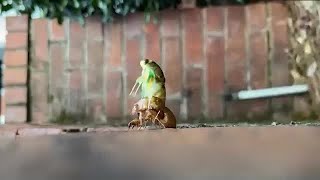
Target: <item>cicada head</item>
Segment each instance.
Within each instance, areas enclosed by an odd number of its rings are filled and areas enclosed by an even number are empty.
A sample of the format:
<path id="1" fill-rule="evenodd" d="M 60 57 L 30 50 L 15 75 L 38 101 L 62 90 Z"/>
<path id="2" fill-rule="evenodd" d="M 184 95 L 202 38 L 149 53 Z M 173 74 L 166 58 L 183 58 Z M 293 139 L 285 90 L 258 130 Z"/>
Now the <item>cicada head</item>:
<path id="1" fill-rule="evenodd" d="M 153 61 L 148 59 L 144 59 L 140 61 L 140 65 L 142 68 L 143 70 L 145 68 L 147 64 L 152 62 Z"/>

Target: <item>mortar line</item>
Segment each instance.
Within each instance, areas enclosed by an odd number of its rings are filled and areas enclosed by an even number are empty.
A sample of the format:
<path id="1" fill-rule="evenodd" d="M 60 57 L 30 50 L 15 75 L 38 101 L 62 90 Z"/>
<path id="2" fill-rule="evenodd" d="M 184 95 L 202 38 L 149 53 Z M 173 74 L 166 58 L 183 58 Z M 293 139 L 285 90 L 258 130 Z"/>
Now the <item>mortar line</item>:
<path id="1" fill-rule="evenodd" d="M 70 68 L 70 60 L 69 62 L 70 54 L 70 21 L 68 18 L 63 25 L 64 25 L 65 36 L 66 44 L 65 51 L 65 55 L 64 70 L 66 70 L 69 66 Z M 71 90 L 70 89 L 70 73 L 66 73 L 65 78 L 66 76 L 66 84 L 67 102 L 69 108 L 71 106 L 70 99 Z"/>
<path id="2" fill-rule="evenodd" d="M 246 82 L 247 90 L 251 90 L 252 89 L 251 78 L 251 61 L 252 55 L 250 49 L 250 42 L 251 32 L 251 28 L 248 22 L 249 20 L 250 14 L 248 6 L 246 6 L 244 7 L 245 15 L 245 29 L 244 33 L 245 39 L 245 54 L 246 52 L 245 59 L 245 68 Z"/>
<path id="3" fill-rule="evenodd" d="M 121 58 L 123 69 L 121 76 L 122 84 L 122 95 L 120 99 L 121 99 L 123 103 L 121 108 L 121 112 L 123 121 L 126 121 L 127 117 L 127 112 L 125 111 L 127 108 L 128 102 L 128 98 L 127 91 L 128 93 L 127 86 L 127 78 L 128 74 L 127 73 L 126 54 L 126 35 L 125 31 L 126 27 L 126 19 L 123 17 L 122 16 L 121 23 L 121 45 L 122 53 Z"/>
<path id="4" fill-rule="evenodd" d="M 85 114 L 88 114 L 89 109 L 88 104 L 88 92 L 89 94 L 88 89 L 88 25 L 86 21 L 85 26 L 85 35 L 83 47 L 84 49 L 84 63 L 85 71 L 83 72 L 84 82 L 85 99 L 85 101 L 84 99 L 86 105 L 85 106 L 85 112 L 86 110 Z M 84 20 L 87 21 L 88 21 L 88 19 Z"/>
<path id="5" fill-rule="evenodd" d="M 227 81 L 227 68 L 228 68 L 227 64 L 228 56 L 227 57 L 228 49 L 228 29 L 228 8 L 226 5 L 223 10 L 224 18 L 224 88 L 223 88 L 226 93 L 228 89 L 227 88 L 228 84 Z M 227 103 L 226 101 L 222 101 L 223 111 L 223 119 L 227 118 Z"/>
<path id="6" fill-rule="evenodd" d="M 48 29 L 48 42 L 50 43 L 53 38 L 51 37 L 53 37 L 52 33 L 53 35 L 52 30 L 52 21 L 54 20 L 46 20 L 48 21 L 47 25 L 48 27 L 47 31 Z"/>
<path id="7" fill-rule="evenodd" d="M 203 112 L 202 112 L 206 119 L 207 117 L 208 119 L 209 104 L 208 83 L 207 85 L 208 79 L 208 66 L 207 47 L 207 25 L 207 7 L 206 9 L 202 9 L 202 34 L 203 52 L 203 58 L 204 65 L 202 69 L 203 69 L 202 80 L 202 108 Z"/>
<path id="8" fill-rule="evenodd" d="M 272 66 L 273 52 L 274 52 L 272 44 L 273 44 L 273 40 L 272 35 L 273 37 L 272 31 L 272 27 L 271 25 L 272 19 L 270 6 L 268 2 L 265 2 L 265 8 L 267 19 L 267 30 L 266 32 L 268 53 L 267 70 L 267 83 L 268 87 L 272 87 L 272 77 L 271 70 Z M 269 99 L 268 102 L 268 110 L 271 115 L 273 112 L 272 103 L 272 99 Z"/>
<path id="9" fill-rule="evenodd" d="M 102 28 L 101 29 L 102 33 L 102 37 L 103 41 L 102 40 L 103 52 L 103 64 L 102 66 L 103 70 L 102 75 L 103 73 L 102 81 L 103 79 L 102 85 L 103 83 L 102 88 L 103 88 L 102 95 L 103 100 L 102 102 L 103 108 L 103 112 L 106 114 L 107 98 L 107 84 L 108 76 L 107 71 L 109 59 L 109 56 L 106 55 L 111 53 L 109 51 L 109 46 L 110 40 L 108 39 L 107 43 L 106 40 L 107 37 L 110 38 L 109 33 L 110 35 L 110 31 L 109 30 L 107 35 L 105 31 L 108 29 L 108 30 L 111 28 L 105 27 L 108 25 L 105 23 L 101 23 Z M 107 123 L 108 119 L 107 115 L 105 115 L 105 119 Z"/>
<path id="10" fill-rule="evenodd" d="M 143 32 L 139 32 L 142 34 L 137 37 L 140 37 L 140 49 L 141 47 L 140 56 L 140 60 L 145 59 L 143 58 L 148 58 L 150 57 L 146 57 L 146 33 L 142 31 Z M 142 26 L 146 26 L 147 24 L 147 23 L 144 18 L 143 21 L 144 19 Z"/>
<path id="11" fill-rule="evenodd" d="M 163 17 L 161 14 L 159 22 L 159 35 L 160 51 L 160 59 L 161 67 L 166 78 L 167 70 L 167 66 L 166 68 L 167 63 L 167 59 L 165 59 L 166 55 L 166 50 L 165 52 L 166 45 L 165 41 L 168 40 L 164 37 L 163 28 Z M 177 37 L 174 38 L 177 39 Z"/>
<path id="12" fill-rule="evenodd" d="M 52 97 L 52 52 L 51 43 L 49 43 L 50 37 L 51 37 L 50 20 L 47 20 L 47 31 L 48 37 L 47 41 L 48 47 L 48 62 L 49 66 L 48 71 L 48 95 L 49 97 L 47 98 L 51 99 Z M 53 117 L 52 103 L 49 103 L 48 106 L 49 110 L 48 111 L 49 115 L 49 119 L 52 119 Z"/>
<path id="13" fill-rule="evenodd" d="M 27 111 L 26 118 L 26 122 L 31 122 L 32 120 L 32 89 L 31 85 L 32 79 L 31 73 L 32 73 L 31 69 L 32 61 L 32 25 L 31 27 L 32 21 L 31 16 L 32 15 L 28 14 L 27 19 L 27 42 L 28 40 L 27 47 L 27 67 L 26 65 L 27 70 L 26 87 L 26 101 L 27 99 L 26 106 L 26 113 Z M 2 101 L 4 100 L 3 98 Z M 4 103 L 6 103 L 5 101 Z"/>
<path id="14" fill-rule="evenodd" d="M 160 57 L 159 58 L 160 64 L 163 70 L 163 72 L 166 72 L 165 64 L 164 59 L 164 49 L 163 45 L 164 47 L 163 38 L 163 30 L 162 23 L 163 19 L 162 18 L 162 14 L 159 13 L 158 16 L 158 22 L 159 38 Z"/>
<path id="15" fill-rule="evenodd" d="M 182 66 L 182 82 L 181 86 L 184 92 L 185 90 L 186 92 L 186 85 L 187 81 L 186 74 L 187 68 L 185 60 L 185 45 L 184 47 L 185 41 L 184 39 L 185 35 L 184 29 L 183 14 L 183 10 L 182 10 L 179 15 L 179 32 L 180 30 L 179 37 L 180 42 L 179 45 L 179 49 L 181 56 L 180 55 Z M 186 95 L 183 95 L 180 109 L 180 117 L 185 121 L 187 120 L 188 116 L 188 102 L 187 97 L 184 96 Z"/>

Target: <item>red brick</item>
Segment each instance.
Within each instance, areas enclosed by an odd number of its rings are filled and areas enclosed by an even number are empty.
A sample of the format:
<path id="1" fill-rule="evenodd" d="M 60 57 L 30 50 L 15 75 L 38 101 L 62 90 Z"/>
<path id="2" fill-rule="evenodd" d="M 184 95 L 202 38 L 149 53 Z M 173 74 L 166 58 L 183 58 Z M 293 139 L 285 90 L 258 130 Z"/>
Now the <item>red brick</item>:
<path id="1" fill-rule="evenodd" d="M 167 96 L 169 96 L 180 92 L 181 91 L 182 81 L 182 70 L 183 70 L 182 66 L 182 62 L 180 50 L 180 46 L 179 39 L 177 38 L 172 38 L 168 39 L 165 39 L 163 42 L 164 51 L 163 58 L 165 66 L 164 71 L 166 79 L 166 86 Z"/>
<path id="2" fill-rule="evenodd" d="M 207 40 L 207 80 L 208 94 L 209 102 L 208 100 L 209 112 L 209 117 L 214 118 L 222 118 L 223 116 L 223 101 L 221 97 L 224 91 L 224 74 L 225 70 L 224 66 L 225 47 L 224 49 L 225 44 L 224 39 L 223 37 L 208 37 Z"/>
<path id="3" fill-rule="evenodd" d="M 59 41 L 64 40 L 65 32 L 64 28 L 64 24 L 60 25 L 61 24 L 58 24 L 57 20 L 51 20 L 51 31 L 52 33 L 50 39 L 55 41 Z"/>
<path id="4" fill-rule="evenodd" d="M 101 69 L 104 63 L 103 50 L 104 50 L 103 43 L 103 42 L 92 41 L 87 43 L 88 50 L 88 60 L 89 64 L 87 65 L 90 67 L 97 68 L 100 67 Z"/>
<path id="5" fill-rule="evenodd" d="M 210 32 L 223 32 L 224 28 L 224 22 L 225 8 L 219 7 L 208 7 L 210 8 L 206 8 L 207 18 L 207 31 Z"/>
<path id="6" fill-rule="evenodd" d="M 190 90 L 190 97 L 188 97 L 188 114 L 189 118 L 199 118 L 202 114 L 203 110 L 202 103 L 202 81 L 203 71 L 200 69 L 191 68 L 187 70 L 187 85 L 186 87 L 189 92 Z"/>
<path id="7" fill-rule="evenodd" d="M 32 38 L 34 41 L 35 55 L 37 60 L 47 60 L 48 56 L 48 21 L 45 19 L 37 19 L 32 21 Z"/>
<path id="8" fill-rule="evenodd" d="M 127 93 L 129 94 L 136 80 L 141 74 L 142 69 L 141 68 L 139 64 L 139 62 L 141 59 L 140 52 L 140 48 L 141 40 L 137 39 L 133 39 L 131 40 L 127 40 L 126 46 L 127 68 Z M 136 97 L 134 97 L 128 96 L 128 98 L 127 105 L 128 105 L 126 113 L 131 112 L 132 106 L 140 97 L 140 93 L 141 87 L 138 92 Z"/>
<path id="9" fill-rule="evenodd" d="M 273 51 L 271 63 L 271 83 L 273 87 L 279 86 L 290 85 L 289 63 L 289 59 L 286 53 L 285 54 L 285 49 L 288 48 L 288 32 L 286 23 L 283 19 L 287 16 L 285 14 L 286 12 L 284 8 L 281 4 L 272 4 L 273 12 L 272 24 L 273 46 L 272 44 Z M 292 101 L 287 97 L 272 99 L 272 108 L 274 113 L 282 113 L 280 114 L 286 113 L 287 109 L 292 106 Z M 276 11 L 274 10 L 276 6 Z"/>
<path id="10" fill-rule="evenodd" d="M 6 50 L 4 54 L 4 61 L 6 66 L 9 67 L 23 66 L 27 65 L 27 51 L 25 50 Z"/>
<path id="11" fill-rule="evenodd" d="M 75 69 L 77 70 L 71 70 L 69 77 L 69 83 L 70 90 L 69 88 L 68 102 L 69 100 L 68 110 L 73 113 L 78 113 L 80 114 L 84 112 L 89 105 L 86 98 L 85 99 L 86 95 L 85 86 L 84 86 L 86 82 L 85 83 L 84 74 L 84 70 Z M 103 84 L 102 82 L 99 83 Z"/>
<path id="12" fill-rule="evenodd" d="M 267 49 L 266 34 L 264 33 L 258 33 L 251 35 L 250 40 L 250 49 L 251 53 L 250 62 L 250 72 L 251 80 L 250 84 L 253 89 L 257 89 L 266 88 L 268 87 L 268 76 L 267 72 L 268 60 L 268 54 Z M 250 112 L 253 114 L 262 114 L 267 112 L 268 108 L 268 101 L 266 100 L 252 100 L 249 106 L 250 106 Z"/>
<path id="13" fill-rule="evenodd" d="M 127 63 L 127 69 L 129 77 L 129 85 L 133 85 L 136 79 L 141 73 L 141 68 L 139 64 L 139 63 L 141 59 L 140 52 L 141 40 L 139 39 L 136 39 L 132 40 L 127 40 L 126 46 L 127 45 L 126 51 Z"/>
<path id="14" fill-rule="evenodd" d="M 273 26 L 273 41 L 274 39 L 273 47 L 274 51 L 272 62 L 272 68 L 271 66 L 272 72 L 272 82 L 273 86 L 277 86 L 288 85 L 289 83 L 289 59 L 285 51 L 286 48 L 288 48 L 288 33 L 287 26 L 283 25 L 284 26 Z"/>
<path id="15" fill-rule="evenodd" d="M 107 93 L 106 110 L 108 119 L 118 119 L 122 117 L 122 112 L 123 92 L 123 81 L 121 72 L 109 72 L 107 76 Z"/>
<path id="16" fill-rule="evenodd" d="M 293 109 L 295 114 L 299 114 L 300 117 L 297 118 L 303 118 L 305 119 L 310 118 L 310 111 L 312 108 L 309 102 L 308 101 L 309 98 L 308 95 L 303 95 L 305 96 L 298 96 L 294 97 L 293 104 Z M 298 119 L 293 119 L 296 120 L 300 120 Z M 297 117 L 292 117 L 295 118 Z"/>
<path id="17" fill-rule="evenodd" d="M 47 113 L 49 108 L 48 105 L 48 85 L 49 83 L 47 74 L 42 72 L 32 72 L 31 75 L 31 86 L 32 106 L 32 112 L 37 112 L 44 114 L 46 114 Z M 37 122 L 44 122 L 47 120 L 45 119 L 36 119 Z M 34 119 L 34 113 L 32 115 Z"/>
<path id="18" fill-rule="evenodd" d="M 156 61 L 156 60 L 160 60 L 160 39 L 159 24 L 155 24 L 152 22 L 151 22 L 144 25 L 144 29 L 146 41 L 146 52 L 145 57 Z"/>
<path id="19" fill-rule="evenodd" d="M 103 51 L 103 43 L 101 42 L 97 42 L 91 41 L 93 42 L 88 42 L 88 56 L 89 68 L 87 73 L 88 79 L 88 89 L 89 93 L 94 93 L 92 94 L 99 93 L 101 94 L 103 89 L 103 70 L 104 66 Z"/>
<path id="20" fill-rule="evenodd" d="M 49 109 L 48 96 L 48 85 L 49 83 L 48 78 L 48 74 L 43 72 L 34 72 L 34 70 L 31 74 L 31 90 L 32 104 L 31 102 L 32 107 L 31 112 L 32 110 L 32 123 L 42 124 L 48 122 L 49 120 L 48 115 Z"/>
<path id="21" fill-rule="evenodd" d="M 6 107 L 6 96 L 4 96 L 6 95 L 2 96 L 2 98 L 0 102 L 0 107 L 2 111 L 0 115 L 5 115 Z"/>
<path id="22" fill-rule="evenodd" d="M 50 82 L 52 83 L 52 90 L 55 89 L 63 87 L 65 83 L 64 70 L 64 66 L 65 50 L 64 46 L 63 46 L 59 44 L 53 44 L 50 46 L 51 54 L 51 60 L 52 58 L 51 65 L 51 78 Z"/>
<path id="23" fill-rule="evenodd" d="M 71 113 L 79 118 L 86 118 L 83 116 L 87 116 L 88 111 L 87 111 L 90 106 L 88 98 L 87 100 L 87 95 L 85 91 L 84 87 L 80 87 L 82 88 L 70 88 L 68 93 L 68 97 L 64 97 L 68 100 L 67 110 Z M 75 74 L 71 74 L 69 75 L 74 75 L 76 74 L 74 73 L 78 71 L 71 71 Z M 83 85 L 85 82 L 86 81 L 82 81 Z M 90 111 L 89 114 L 91 113 Z M 96 95 L 95 97 L 97 97 Z"/>
<path id="24" fill-rule="evenodd" d="M 27 28 L 28 20 L 26 15 L 22 15 L 24 16 L 19 16 L 7 17 L 6 20 L 6 29 L 9 31 L 27 31 Z"/>
<path id="25" fill-rule="evenodd" d="M 85 28 L 81 26 L 78 22 L 72 21 L 70 23 L 70 35 L 69 62 L 70 66 L 75 68 L 80 67 L 84 65 L 84 55 L 85 57 L 84 50 L 85 30 Z"/>
<path id="26" fill-rule="evenodd" d="M 228 35 L 229 40 L 230 39 L 241 36 L 239 37 L 242 39 L 236 39 L 239 41 L 243 39 L 245 37 L 243 37 L 245 25 L 245 14 L 244 7 L 240 6 L 231 6 L 227 8 L 228 13 L 227 14 Z"/>
<path id="27" fill-rule="evenodd" d="M 7 106 L 6 109 L 6 115 L 5 113 L 6 118 L 6 122 L 11 123 L 25 123 L 26 121 L 26 106 Z"/>
<path id="28" fill-rule="evenodd" d="M 102 123 L 106 123 L 107 121 L 105 113 L 105 108 L 103 104 L 103 101 L 105 101 L 101 98 L 97 98 L 99 99 L 91 99 L 88 101 L 89 107 L 90 121 L 94 121 L 92 122 L 98 124 Z"/>
<path id="29" fill-rule="evenodd" d="M 48 114 L 44 112 L 32 110 L 32 124 L 45 124 L 49 121 L 48 116 Z"/>
<path id="30" fill-rule="evenodd" d="M 10 32 L 7 34 L 6 41 L 6 48 L 10 49 L 19 48 L 26 48 L 27 44 L 27 32 Z"/>
<path id="31" fill-rule="evenodd" d="M 253 111 L 252 112 L 254 105 L 253 107 L 252 101 L 225 101 L 226 112 L 226 116 L 225 118 L 232 121 L 246 120 Z"/>
<path id="32" fill-rule="evenodd" d="M 259 117 L 264 118 L 268 120 L 270 119 L 267 119 L 270 111 L 269 110 L 269 100 L 265 99 L 261 99 L 259 100 L 251 100 L 245 103 L 248 103 L 244 106 L 248 107 L 245 109 L 247 112 L 247 117 L 250 119 Z M 260 119 L 263 120 L 265 119 Z"/>
<path id="33" fill-rule="evenodd" d="M 227 53 L 226 65 L 227 81 L 229 87 L 235 90 L 239 90 L 245 88 L 245 57 L 246 59 L 245 50 L 245 40 L 244 36 L 245 36 L 244 32 L 245 24 L 244 7 L 238 6 L 228 7 L 228 30 Z"/>
<path id="34" fill-rule="evenodd" d="M 175 10 L 163 10 L 161 13 L 161 19 L 162 19 L 161 23 L 162 29 L 162 33 L 163 37 L 166 37 L 179 36 L 179 20 L 180 12 L 179 12 Z"/>
<path id="35" fill-rule="evenodd" d="M 222 93 L 224 90 L 224 67 L 225 45 L 224 38 L 222 37 L 208 37 L 207 40 L 207 63 L 208 89 L 209 93 Z"/>
<path id="36" fill-rule="evenodd" d="M 6 103 L 9 104 L 26 103 L 26 87 L 7 87 L 5 92 L 6 94 L 5 93 L 6 98 L 4 99 L 6 99 Z"/>
<path id="37" fill-rule="evenodd" d="M 264 33 L 258 33 L 260 34 L 255 34 L 251 35 L 250 40 L 250 44 L 251 58 L 250 62 L 251 80 L 251 85 L 253 89 L 256 89 L 265 88 L 268 86 L 267 83 L 267 76 L 268 54 L 267 49 L 266 34 Z"/>
<path id="38" fill-rule="evenodd" d="M 203 49 L 202 44 L 203 46 L 202 29 L 202 22 L 201 13 L 199 9 L 192 9 L 188 10 L 184 10 L 183 13 L 183 23 L 185 32 L 184 35 L 185 42 L 184 40 L 185 48 L 185 56 L 187 63 L 193 64 L 197 64 L 202 63 L 203 59 Z"/>
<path id="39" fill-rule="evenodd" d="M 129 14 L 126 18 L 126 35 L 127 39 L 137 38 L 135 37 L 140 36 L 141 36 L 143 31 L 143 27 L 144 17 L 143 13 L 132 13 L 134 14 Z"/>
<path id="40" fill-rule="evenodd" d="M 102 26 L 101 19 L 99 17 L 95 17 L 91 16 L 92 17 L 88 17 L 87 20 L 86 25 L 88 36 L 89 37 L 91 37 L 87 39 L 89 40 L 101 40 L 103 39 Z"/>
<path id="41" fill-rule="evenodd" d="M 26 84 L 26 68 L 17 68 L 11 69 L 13 68 L 8 68 L 4 70 L 4 84 L 7 85 L 17 85 Z"/>
<path id="42" fill-rule="evenodd" d="M 209 118 L 218 119 L 222 119 L 224 116 L 224 103 L 223 99 L 222 94 L 214 94 L 209 96 L 208 110 L 209 110 L 208 114 Z"/>
<path id="43" fill-rule="evenodd" d="M 248 16 L 248 21 L 250 29 L 251 32 L 255 32 L 260 31 L 266 27 L 267 19 L 266 12 L 266 8 L 264 3 L 255 3 L 257 4 L 253 4 L 249 5 L 247 10 Z"/>
<path id="44" fill-rule="evenodd" d="M 82 70 L 74 70 L 70 72 L 70 89 L 75 89 L 80 90 L 84 87 L 83 82 L 84 84 L 84 79 L 83 75 L 84 75 Z"/>
<path id="45" fill-rule="evenodd" d="M 34 19 L 36 20 L 32 20 L 32 34 L 31 32 L 33 43 L 33 50 L 32 59 L 33 59 L 32 63 L 32 67 L 36 70 L 45 70 L 47 65 L 48 65 L 48 56 L 49 58 L 48 49 L 48 21 L 45 19 Z"/>
<path id="46" fill-rule="evenodd" d="M 271 8 L 271 16 L 273 20 L 280 21 L 285 21 L 287 19 L 288 15 L 288 11 L 287 7 L 284 3 L 279 1 L 278 2 L 276 1 L 272 1 L 274 2 L 270 2 L 269 5 Z"/>
<path id="47" fill-rule="evenodd" d="M 110 55 L 108 61 L 108 65 L 112 66 L 113 67 L 120 67 L 122 63 L 121 59 L 122 41 L 122 24 L 119 22 L 115 22 L 112 24 L 108 25 L 106 29 L 108 29 L 110 30 L 107 35 L 107 33 L 105 33 L 105 37 L 109 39 L 104 41 L 108 41 L 111 48 L 110 49 Z"/>
<path id="48" fill-rule="evenodd" d="M 240 6 L 232 6 L 228 8 L 228 31 L 227 52 L 227 56 L 225 61 L 226 65 L 226 78 L 227 86 L 230 90 L 235 91 L 246 89 L 246 83 L 245 79 L 246 75 L 246 57 L 244 32 L 245 24 L 245 14 L 244 7 Z M 227 105 L 227 117 L 232 120 L 239 119 L 243 118 L 243 114 L 244 116 L 248 110 L 244 104 L 244 102 L 229 102 L 225 105 Z"/>

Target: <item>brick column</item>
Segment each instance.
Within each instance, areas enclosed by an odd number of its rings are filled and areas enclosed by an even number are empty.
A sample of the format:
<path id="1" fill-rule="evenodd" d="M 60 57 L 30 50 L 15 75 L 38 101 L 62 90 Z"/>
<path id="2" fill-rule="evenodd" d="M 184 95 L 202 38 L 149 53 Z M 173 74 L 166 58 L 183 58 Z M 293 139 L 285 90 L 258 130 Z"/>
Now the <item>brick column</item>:
<path id="1" fill-rule="evenodd" d="M 27 99 L 27 64 L 28 26 L 28 21 L 27 16 L 20 16 L 18 17 L 8 17 L 6 20 L 6 26 L 8 33 L 6 39 L 6 47 L 4 55 L 4 61 L 6 68 L 3 73 L 4 77 L 3 81 L 6 92 L 5 99 L 6 110 L 5 115 L 7 123 L 26 122 L 27 118 L 27 111 L 26 107 Z"/>
<path id="2" fill-rule="evenodd" d="M 161 15 L 161 24 L 160 28 L 161 40 L 161 48 L 162 66 L 166 79 L 166 83 L 167 99 L 166 106 L 172 110 L 176 117 L 180 119 L 180 114 L 182 118 L 186 118 L 187 114 L 187 110 L 186 97 L 182 96 L 182 90 L 183 82 L 182 84 L 183 76 L 182 48 L 182 37 L 180 32 L 181 28 L 180 17 L 181 15 L 179 11 L 171 10 L 164 10 Z"/>
<path id="3" fill-rule="evenodd" d="M 272 2 L 268 4 L 269 17 L 270 19 L 268 25 L 270 29 L 270 38 L 271 36 L 270 45 L 270 67 L 272 71 L 270 79 L 272 87 L 290 85 L 289 60 L 286 50 L 288 48 L 289 36 L 288 38 L 287 20 L 288 14 L 286 6 L 282 3 L 276 2 Z M 271 104 L 273 113 L 273 119 L 281 121 L 288 120 L 289 114 L 292 109 L 292 98 L 288 97 L 282 97 L 275 99 L 271 100 Z"/>

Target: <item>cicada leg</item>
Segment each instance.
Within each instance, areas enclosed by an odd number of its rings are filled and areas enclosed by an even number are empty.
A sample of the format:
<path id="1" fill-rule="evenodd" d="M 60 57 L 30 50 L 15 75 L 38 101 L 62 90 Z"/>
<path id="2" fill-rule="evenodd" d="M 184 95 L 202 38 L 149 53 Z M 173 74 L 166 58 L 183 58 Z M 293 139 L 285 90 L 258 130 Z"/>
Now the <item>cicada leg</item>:
<path id="1" fill-rule="evenodd" d="M 158 112 L 154 118 L 153 121 L 154 123 L 155 121 L 158 116 L 160 112 L 159 110 Z"/>
<path id="2" fill-rule="evenodd" d="M 151 109 L 150 104 L 151 104 L 151 100 L 152 96 L 151 99 L 149 96 L 148 101 L 148 109 Z"/>
<path id="3" fill-rule="evenodd" d="M 135 83 L 131 90 L 129 94 L 130 96 L 133 92 L 133 91 L 135 88 L 137 84 L 137 82 L 135 82 Z"/>
<path id="4" fill-rule="evenodd" d="M 130 95 L 135 91 L 134 95 L 132 96 L 136 96 L 137 92 L 139 89 L 142 83 L 143 83 L 141 75 L 140 77 L 138 77 L 134 85 L 131 90 L 129 95 Z M 136 85 L 138 84 L 138 86 L 136 89 Z"/>
<path id="5" fill-rule="evenodd" d="M 139 89 L 141 85 L 141 84 L 140 82 L 134 94 L 135 97 L 137 93 L 137 92 Z"/>
<path id="6" fill-rule="evenodd" d="M 161 124 L 162 128 L 165 128 L 165 126 L 158 118 L 158 122 Z"/>
<path id="7" fill-rule="evenodd" d="M 165 125 L 159 120 L 161 119 L 157 119 L 158 116 L 160 112 L 160 109 L 157 114 L 153 120 L 153 123 L 156 124 L 155 121 L 156 119 L 158 121 L 160 126 L 162 126 L 162 128 L 165 128 Z"/>

